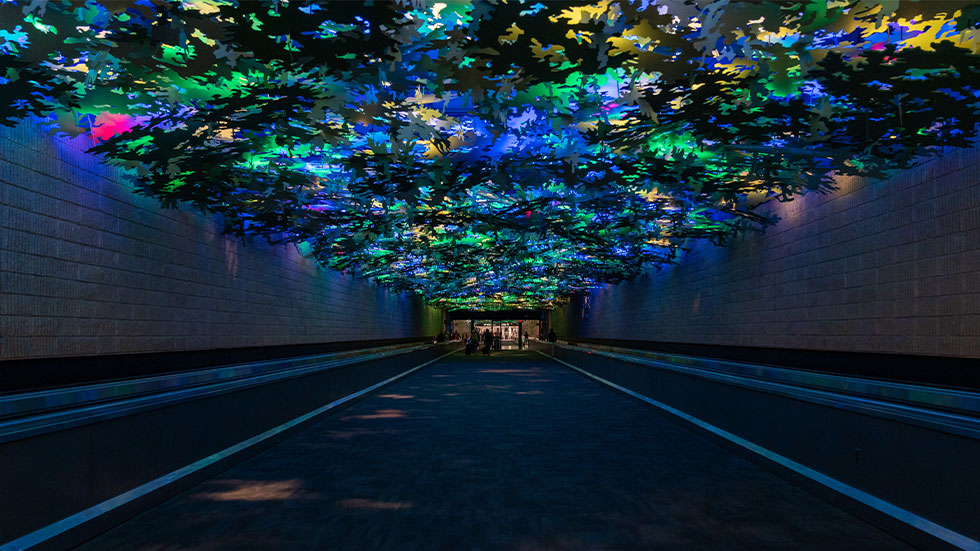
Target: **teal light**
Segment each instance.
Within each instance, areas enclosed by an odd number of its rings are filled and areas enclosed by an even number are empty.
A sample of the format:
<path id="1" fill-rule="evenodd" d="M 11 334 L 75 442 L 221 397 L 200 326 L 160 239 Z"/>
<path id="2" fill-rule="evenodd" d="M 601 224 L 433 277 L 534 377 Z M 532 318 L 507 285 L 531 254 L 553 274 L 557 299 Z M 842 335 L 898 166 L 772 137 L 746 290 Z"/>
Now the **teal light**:
<path id="1" fill-rule="evenodd" d="M 723 243 L 736 232 L 774 222 L 754 210 L 765 200 L 833 190 L 835 174 L 880 177 L 948 148 L 972 145 L 980 106 L 977 9 L 971 2 L 899 2 L 886 5 L 765 2 L 545 2 L 334 2 L 326 9 L 316 2 L 236 2 L 229 0 L 128 3 L 0 2 L 0 100 L 6 125 L 31 116 L 47 117 L 54 133 L 87 134 L 108 162 L 135 170 L 139 193 L 225 215 L 228 231 L 292 243 L 327 266 L 420 293 L 436 305 L 454 308 L 551 307 L 577 292 L 631 278 L 646 268 L 671 262 L 690 238 Z"/>

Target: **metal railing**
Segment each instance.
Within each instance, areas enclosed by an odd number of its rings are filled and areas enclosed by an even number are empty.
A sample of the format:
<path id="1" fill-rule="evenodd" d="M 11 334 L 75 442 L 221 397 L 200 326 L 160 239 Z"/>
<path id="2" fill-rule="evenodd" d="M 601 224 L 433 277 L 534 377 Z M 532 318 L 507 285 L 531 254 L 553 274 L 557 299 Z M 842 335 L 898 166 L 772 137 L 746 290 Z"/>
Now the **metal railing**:
<path id="1" fill-rule="evenodd" d="M 709 358 L 600 345 L 561 342 L 554 345 L 568 350 L 600 355 L 623 361 L 691 375 L 716 381 L 855 411 L 896 419 L 973 438 L 980 438 L 980 392 L 961 389 L 880 380 Z"/>
<path id="2" fill-rule="evenodd" d="M 409 343 L 348 351 L 286 358 L 214 367 L 191 371 L 28 392 L 0 396 L 0 443 L 40 434 L 181 402 L 266 384 L 360 362 L 374 360 L 427 348 L 434 345 Z"/>

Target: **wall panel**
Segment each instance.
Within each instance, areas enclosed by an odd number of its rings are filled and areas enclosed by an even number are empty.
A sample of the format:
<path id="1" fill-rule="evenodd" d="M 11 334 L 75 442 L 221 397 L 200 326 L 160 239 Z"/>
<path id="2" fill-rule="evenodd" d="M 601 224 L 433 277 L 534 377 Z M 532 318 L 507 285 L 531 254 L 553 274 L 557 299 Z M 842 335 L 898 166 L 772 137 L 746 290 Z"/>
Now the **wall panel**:
<path id="1" fill-rule="evenodd" d="M 130 177 L 83 151 L 91 142 L 52 138 L 29 124 L 12 129 L 0 128 L 0 340 L 0 360 L 279 345 L 397 338 L 437 334 L 442 314 L 409 294 L 394 294 L 374 284 L 327 270 L 301 255 L 294 246 L 272 246 L 257 238 L 240 241 L 221 234 L 221 219 L 189 209 L 163 210 L 155 199 L 134 195 Z"/>
<path id="2" fill-rule="evenodd" d="M 764 232 L 743 235 L 724 248 L 698 242 L 672 266 L 649 272 L 628 283 L 606 287 L 576 299 L 553 314 L 553 324 L 560 336 L 741 346 L 945 356 L 980 357 L 980 149 L 953 152 L 883 181 L 841 179 L 839 192 L 827 195 L 813 194 L 784 203 L 763 206 L 782 220 Z"/>

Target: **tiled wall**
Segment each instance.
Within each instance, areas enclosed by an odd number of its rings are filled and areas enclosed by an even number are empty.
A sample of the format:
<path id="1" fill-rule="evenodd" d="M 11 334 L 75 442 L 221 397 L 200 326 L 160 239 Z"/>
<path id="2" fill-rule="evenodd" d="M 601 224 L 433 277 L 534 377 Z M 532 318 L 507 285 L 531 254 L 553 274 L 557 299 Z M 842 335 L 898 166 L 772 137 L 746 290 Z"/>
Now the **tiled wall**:
<path id="1" fill-rule="evenodd" d="M 322 269 L 291 246 L 272 246 L 257 238 L 244 243 L 222 235 L 219 219 L 190 210 L 162 210 L 156 200 L 134 194 L 126 176 L 85 153 L 85 141 L 53 139 L 29 124 L 13 129 L 0 128 L 0 359 L 150 352 L 393 338 L 437 334 L 442 314 L 409 295 L 393 294 L 373 284 Z"/>
<path id="2" fill-rule="evenodd" d="M 553 322 L 559 334 L 602 338 L 844 351 L 980 357 L 980 149 L 953 152 L 883 181 L 841 179 L 839 192 L 824 196 L 813 194 L 785 203 L 774 202 L 769 208 L 783 220 L 763 233 L 745 235 L 724 248 L 698 243 L 678 264 L 645 274 L 631 282 L 598 290 L 554 313 Z"/>

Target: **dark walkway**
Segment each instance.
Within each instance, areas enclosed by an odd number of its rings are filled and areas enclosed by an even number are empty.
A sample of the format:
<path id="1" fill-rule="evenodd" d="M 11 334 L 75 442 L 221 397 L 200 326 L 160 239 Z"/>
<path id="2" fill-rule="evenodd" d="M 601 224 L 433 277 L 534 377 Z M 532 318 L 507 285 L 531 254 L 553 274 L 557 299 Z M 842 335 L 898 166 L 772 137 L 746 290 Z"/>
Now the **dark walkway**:
<path id="1" fill-rule="evenodd" d="M 82 549 L 97 551 L 360 549 L 367 550 L 572 549 L 794 549 L 908 549 L 904 544 L 659 416 L 655 412 L 534 353 L 504 352 L 488 359 L 457 354 L 406 379 L 86 544 Z"/>

